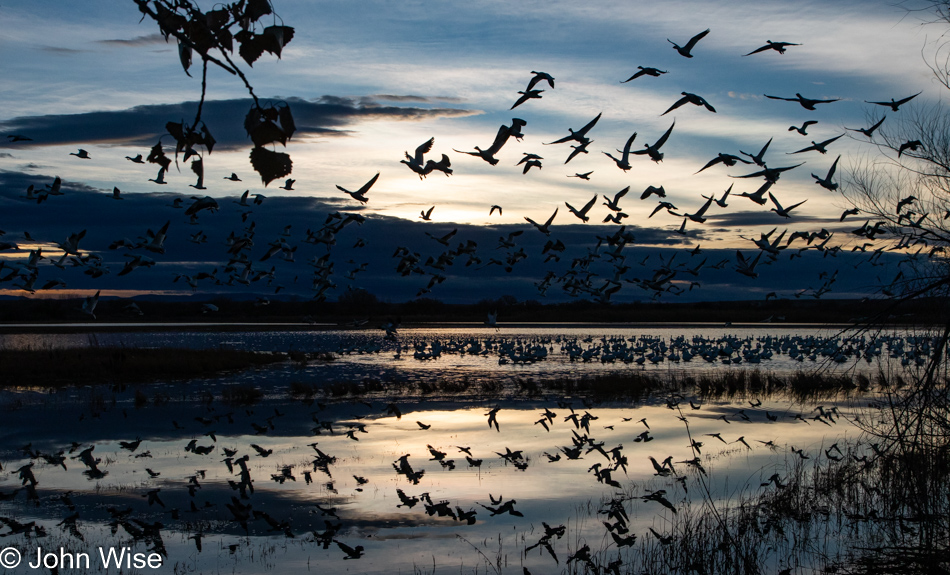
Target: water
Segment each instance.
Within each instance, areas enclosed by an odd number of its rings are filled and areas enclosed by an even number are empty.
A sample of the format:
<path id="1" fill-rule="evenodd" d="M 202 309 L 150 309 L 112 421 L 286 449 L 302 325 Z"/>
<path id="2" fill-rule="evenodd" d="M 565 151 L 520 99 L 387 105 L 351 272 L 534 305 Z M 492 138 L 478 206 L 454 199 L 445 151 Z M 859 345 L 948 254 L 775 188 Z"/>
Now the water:
<path id="1" fill-rule="evenodd" d="M 625 370 L 718 370 L 742 366 L 701 360 L 633 363 L 572 360 L 561 348 L 591 349 L 610 341 L 627 341 L 631 347 L 679 338 L 676 329 L 605 328 L 468 330 L 430 328 L 400 331 L 401 359 L 395 359 L 397 342 L 384 340 L 380 331 L 264 331 L 139 333 L 2 336 L 5 347 L 98 345 L 216 347 L 344 352 L 336 361 L 299 367 L 286 365 L 202 381 L 161 383 L 129 389 L 89 388 L 51 392 L 3 392 L 4 425 L 0 435 L 0 486 L 3 541 L 35 560 L 38 547 L 92 553 L 97 547 L 130 546 L 141 553 L 159 546 L 139 536 L 143 526 L 159 522 L 166 555 L 162 572 L 316 572 L 403 573 L 442 571 L 564 572 L 566 559 L 586 544 L 601 563 L 635 554 L 638 544 L 621 548 L 604 526 L 610 499 L 622 501 L 630 531 L 642 540 L 666 532 L 674 511 L 643 496 L 660 489 L 672 507 L 702 506 L 704 482 L 719 504 L 769 487 L 760 486 L 773 473 L 786 474 L 786 453 L 793 446 L 814 459 L 827 458 L 830 445 L 858 435 L 848 419 L 867 405 L 868 397 L 824 401 L 821 410 L 838 413 L 823 419 L 815 404 L 802 404 L 788 397 L 740 397 L 705 402 L 690 395 L 670 409 L 664 396 L 640 402 L 587 403 L 581 398 L 534 399 L 403 395 L 313 402 L 288 399 L 285 384 L 371 376 L 387 378 L 534 377 L 571 376 Z M 266 388 L 265 399 L 251 406 L 223 404 L 220 391 L 238 382 Z M 831 334 L 814 329 L 777 330 L 771 326 L 744 330 L 740 339 L 754 344 L 786 337 Z M 504 362 L 503 342 L 545 347 L 548 356 L 532 363 Z M 549 539 L 557 560 L 541 548 L 524 551 L 544 535 L 543 524 L 565 527 L 564 537 Z M 781 371 L 808 364 L 775 354 L 752 367 Z M 726 328 L 696 328 L 687 336 L 719 341 L 738 332 Z M 17 470 L 32 463 L 37 501 L 30 501 Z M 254 487 L 244 500 L 231 482 L 240 482 L 242 456 Z M 475 334 L 486 354 L 451 352 L 452 342 L 470 342 Z M 47 537 L 12 533 L 32 520 L 46 529 Z M 675 471 L 658 476 L 650 457 L 660 462 L 670 457 Z M 443 353 L 435 359 L 415 359 L 415 353 L 431 354 L 433 341 L 442 341 Z M 439 515 L 440 504 L 457 516 L 475 511 L 474 523 Z M 75 458 L 91 446 L 98 473 Z M 359 559 L 348 559 L 344 547 L 364 547 Z M 626 458 L 622 467 L 615 456 L 590 449 L 593 444 Z M 43 457 L 63 451 L 65 467 Z M 128 509 L 130 514 L 114 520 L 108 509 Z M 73 515 L 79 539 L 62 520 Z M 489 426 L 488 414 L 495 407 L 498 429 Z M 705 473 L 686 463 L 698 456 Z M 508 450 L 522 452 L 522 458 L 503 459 Z M 900 350 L 920 349 L 920 342 L 904 343 Z M 461 447 L 482 464 L 472 467 Z M 581 443 L 580 460 L 567 457 Z M 157 489 L 158 499 L 149 504 L 148 492 Z M 193 537 L 201 533 L 202 549 L 199 553 Z M 609 478 L 594 473 L 612 467 Z M 226 450 L 235 450 L 228 469 Z M 386 410 L 393 402 L 402 416 Z M 236 518 L 246 513 L 246 530 Z M 588 413 L 587 430 L 578 426 Z M 695 452 L 689 439 L 702 443 Z M 31 572 L 22 566 L 9 572 Z"/>

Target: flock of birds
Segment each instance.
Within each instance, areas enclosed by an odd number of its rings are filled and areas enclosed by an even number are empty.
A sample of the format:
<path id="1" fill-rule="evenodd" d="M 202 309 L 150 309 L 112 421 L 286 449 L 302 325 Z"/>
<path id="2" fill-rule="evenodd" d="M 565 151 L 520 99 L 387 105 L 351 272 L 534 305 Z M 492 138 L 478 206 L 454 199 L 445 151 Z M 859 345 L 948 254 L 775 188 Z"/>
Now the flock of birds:
<path id="1" fill-rule="evenodd" d="M 773 264 L 785 253 L 793 260 L 810 251 L 833 257 L 846 248 L 828 243 L 836 233 L 826 229 L 771 232 L 747 239 L 753 252 L 737 250 L 734 257 L 708 263 L 700 244 L 689 251 L 690 261 L 673 264 L 680 252 L 668 251 L 669 256 L 657 255 L 652 270 L 645 259 L 635 262 L 627 259 L 636 237 L 627 224 L 630 186 L 608 195 L 596 193 L 580 207 L 564 202 L 576 225 L 590 222 L 598 202 L 607 209 L 602 224 L 616 224 L 615 228 L 598 227 L 590 246 L 558 267 L 550 268 L 534 286 L 543 297 L 551 286 L 558 285 L 564 294 L 608 302 L 627 284 L 643 289 L 649 297 L 683 293 L 701 286 L 700 270 L 731 268 L 743 276 L 756 279 L 762 266 Z M 342 274 L 331 254 L 344 229 L 355 223 L 357 228 L 370 218 L 358 211 L 329 213 L 320 228 L 295 235 L 290 224 L 263 245 L 256 236 L 255 214 L 264 209 L 265 195 L 247 192 L 231 202 L 241 214 L 242 226 L 223 238 L 210 238 L 200 229 L 186 237 L 195 246 L 212 241 L 222 247 L 220 263 L 205 269 L 181 269 L 168 278 L 173 283 L 182 282 L 195 292 L 203 285 L 220 292 L 231 286 L 253 286 L 276 293 L 299 281 L 300 273 L 293 265 L 300 244 L 326 248 L 306 262 L 312 269 L 308 282 L 313 299 L 324 300 L 337 289 L 341 277 L 357 288 L 357 275 L 367 270 L 370 262 L 350 259 Z M 395 240 L 390 245 L 397 275 L 422 279 L 416 297 L 425 296 L 452 277 L 451 268 L 459 262 L 476 270 L 495 267 L 509 274 L 528 257 L 541 257 L 545 266 L 556 264 L 579 248 L 556 237 L 559 207 L 543 220 L 525 216 L 526 224 L 546 238 L 540 254 L 530 254 L 518 241 L 527 230 L 519 229 L 501 236 L 493 251 L 471 239 L 456 238 L 458 227 L 446 233 L 425 233 L 435 249 L 427 254 Z M 60 270 L 76 268 L 93 279 L 125 275 L 157 265 L 156 256 L 164 256 L 168 233 L 182 234 L 171 226 L 172 217 L 157 216 L 158 222 L 165 221 L 156 231 L 149 229 L 136 238 L 113 238 L 108 248 L 123 251 L 125 259 L 117 271 L 101 251 L 81 249 L 86 230 L 69 233 L 64 241 L 34 237 L 23 231 L 20 242 L 34 246 L 26 258 L 0 260 L 0 284 L 7 282 L 26 293 L 67 287 L 62 277 L 39 278 L 43 260 Z M 670 202 L 663 185 L 649 185 L 638 195 L 641 202 L 657 201 L 646 220 L 661 212 L 683 220 L 673 233 L 688 237 L 687 225 L 704 224 L 713 210 L 727 207 L 731 199 L 745 198 L 759 206 L 767 206 L 782 220 L 790 220 L 807 200 L 789 202 L 772 193 L 782 174 L 800 167 L 804 162 L 775 167 L 765 160 L 771 139 L 756 152 L 719 153 L 696 173 L 718 166 L 754 165 L 754 172 L 730 177 L 762 181 L 757 190 L 734 193 L 732 183 L 720 194 L 702 195 L 700 205 L 684 210 Z M 848 234 L 859 243 L 850 249 L 867 255 L 855 265 L 885 266 L 882 256 L 888 250 L 904 250 L 906 260 L 913 261 L 940 253 L 938 248 L 925 253 L 927 214 L 912 195 L 896 203 L 897 222 L 903 229 L 900 242 L 880 242 L 878 236 L 891 237 L 895 228 L 884 221 L 868 222 Z M 637 149 L 635 131 L 619 150 L 602 152 L 620 171 L 631 171 L 636 155 L 661 163 L 676 125 L 675 119 L 664 133 Z M 433 136 L 400 161 L 423 181 L 435 171 L 450 177 L 454 172 L 449 154 L 434 152 L 435 140 Z M 513 139 L 522 142 L 528 122 L 514 117 L 509 124 L 501 125 L 489 147 L 474 146 L 474 151 L 453 150 L 496 166 L 503 149 Z M 179 210 L 187 223 L 200 227 L 201 218 L 224 208 L 216 198 L 196 195 L 189 200 L 177 195 L 168 207 Z M 591 137 L 601 117 L 600 113 L 582 127 L 544 145 L 569 145 L 571 149 L 563 164 L 590 153 Z M 512 109 L 541 98 L 544 92 L 555 88 L 554 76 L 535 70 Z M 160 140 L 144 159 L 142 154 L 126 157 L 132 164 L 158 164 L 158 175 L 148 181 L 164 186 L 171 165 Z M 40 189 L 31 184 L 21 199 L 41 204 L 65 193 L 62 179 L 58 177 Z M 337 189 L 362 207 L 369 202 L 380 176 L 379 172 L 353 190 L 338 184 Z M 192 188 L 206 191 L 204 157 L 191 147 L 183 155 L 197 178 Z M 700 95 L 684 92 L 661 116 L 690 104 L 716 114 L 716 109 Z M 817 185 L 832 192 L 840 187 L 835 177 L 840 155 L 826 169 L 812 175 Z M 807 111 L 839 100 L 764 95 L 768 98 L 798 103 Z M 683 58 L 692 58 L 708 28 L 682 45 L 669 41 Z M 823 155 L 844 133 L 790 153 Z M 658 68 L 639 66 L 639 71 L 621 82 L 643 81 L 669 73 Z M 542 167 L 542 155 L 525 152 L 518 163 L 524 174 Z M 782 54 L 796 43 L 771 41 L 744 56 L 768 52 Z M 833 280 L 786 295 L 820 297 L 831 289 Z M 867 102 L 896 112 L 919 93 L 896 100 Z M 886 118 L 882 117 L 868 128 L 846 128 L 871 139 Z M 904 278 L 900 272 L 894 280 L 880 279 L 885 296 Z M 818 122 L 809 120 L 788 130 L 804 135 Z M 437 205 L 422 210 L 419 218 L 432 223 Z M 93 316 L 98 294 L 85 302 L 83 311 Z M 16 241 L 2 241 L 0 251 L 20 250 Z M 589 183 L 593 169 L 568 176 Z M 902 144 L 900 152 L 919 150 L 919 140 Z M 10 142 L 31 142 L 28 135 L 10 134 Z M 89 161 L 92 155 L 81 148 L 70 155 Z M 351 246 L 357 249 L 367 246 L 366 239 L 356 237 Z M 844 211 L 839 220 L 862 213 L 857 208 Z M 116 187 L 110 197 L 120 201 L 127 197 Z M 295 179 L 287 179 L 281 189 L 294 190 Z M 503 206 L 491 205 L 488 214 L 503 213 Z M 223 180 L 240 183 L 241 178 L 233 172 Z M 133 304 L 126 310 L 137 315 L 142 311 Z M 634 266 L 645 268 L 634 278 Z"/>

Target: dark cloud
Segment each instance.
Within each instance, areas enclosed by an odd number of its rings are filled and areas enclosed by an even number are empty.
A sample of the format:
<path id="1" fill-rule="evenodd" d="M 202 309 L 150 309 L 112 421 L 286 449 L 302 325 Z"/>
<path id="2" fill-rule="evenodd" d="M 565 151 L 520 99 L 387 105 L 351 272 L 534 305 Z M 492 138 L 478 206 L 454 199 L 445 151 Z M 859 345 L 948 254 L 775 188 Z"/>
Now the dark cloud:
<path id="1" fill-rule="evenodd" d="M 144 46 L 156 44 L 163 44 L 166 42 L 164 36 L 158 32 L 153 34 L 143 35 L 128 39 L 108 39 L 95 41 L 98 43 L 110 46 Z"/>
<path id="2" fill-rule="evenodd" d="M 744 226 L 776 226 L 795 225 L 808 222 L 823 222 L 828 220 L 817 216 L 799 215 L 792 213 L 793 217 L 788 219 L 777 216 L 774 212 L 766 211 L 763 207 L 763 211 L 749 211 L 718 213 L 707 216 L 707 220 L 713 225 L 729 227 Z"/>
<path id="3" fill-rule="evenodd" d="M 0 122 L 0 131 L 27 134 L 33 141 L 15 143 L 19 147 L 72 144 L 78 145 L 105 144 L 151 146 L 164 134 L 166 122 L 192 122 L 197 109 L 197 102 L 184 102 L 176 104 L 145 105 L 123 110 L 90 112 L 79 114 L 20 117 Z M 325 96 L 313 101 L 290 97 L 285 101 L 290 105 L 297 127 L 297 139 L 303 135 L 343 135 L 347 133 L 345 129 L 363 120 L 382 119 L 416 121 L 430 118 L 467 116 L 477 113 L 467 109 L 384 106 L 375 102 L 331 96 Z M 243 120 L 253 103 L 250 99 L 206 101 L 203 110 L 203 119 L 216 139 L 219 149 L 232 149 L 248 146 L 250 142 L 243 127 Z M 0 142 L 0 147 L 14 145 L 6 142 Z"/>
<path id="4" fill-rule="evenodd" d="M 14 156 L 12 154 L 4 152 L 3 152 L 1 153 L 0 154 L 0 158 L 13 158 Z"/>
<path id="5" fill-rule="evenodd" d="M 487 226 L 426 222 L 369 214 L 362 225 L 351 224 L 342 230 L 331 247 L 306 243 L 307 230 L 320 230 L 330 212 L 352 213 L 362 208 L 348 199 L 269 195 L 260 206 L 237 206 L 239 187 L 232 198 L 218 198 L 219 212 L 202 212 L 196 225 L 191 225 L 181 209 L 172 208 L 172 199 L 180 197 L 190 206 L 190 193 L 127 193 L 122 201 L 111 200 L 110 193 L 68 180 L 63 182 L 63 194 L 40 204 L 22 197 L 28 184 L 42 191 L 54 176 L 0 171 L 0 228 L 7 232 L 3 239 L 26 245 L 24 232 L 45 245 L 44 255 L 51 259 L 41 264 L 37 286 L 53 278 L 63 278 L 69 290 L 94 289 L 192 293 L 185 284 L 172 281 L 178 273 L 218 270 L 218 278 L 227 282 L 227 237 L 243 235 L 253 221 L 255 232 L 250 256 L 255 271 L 274 270 L 274 280 L 227 286 L 202 282 L 198 296 L 249 297 L 259 293 L 273 297 L 277 286 L 282 286 L 279 296 L 311 298 L 314 268 L 307 263 L 328 253 L 334 267 L 328 299 L 336 299 L 349 288 L 364 288 L 386 301 L 401 302 L 416 298 L 435 272 L 447 278 L 422 295 L 451 303 L 468 303 L 510 295 L 520 300 L 567 301 L 574 299 L 555 281 L 543 297 L 536 286 L 549 271 L 563 277 L 571 273 L 590 276 L 595 289 L 614 277 L 618 269 L 604 254 L 608 246 L 597 247 L 598 240 L 617 231 L 618 225 L 554 224 L 548 237 L 526 223 Z M 821 287 L 820 272 L 841 271 L 829 297 L 869 293 L 878 282 L 874 275 L 893 277 L 895 272 L 869 266 L 867 254 L 842 253 L 831 258 L 811 249 L 800 258 L 789 258 L 794 251 L 782 252 L 774 263 L 764 254 L 757 269 L 760 278 L 749 278 L 735 273 L 736 249 L 703 249 L 701 254 L 690 255 L 701 237 L 683 237 L 669 230 L 626 226 L 636 240 L 624 249 L 622 280 L 651 279 L 663 263 L 679 271 L 675 279 L 684 291 L 695 281 L 701 285 L 678 296 L 662 292 L 663 301 L 696 301 L 746 299 L 774 291 L 788 297 Z M 420 265 L 448 250 L 430 236 L 441 237 L 456 229 L 458 233 L 449 241 L 451 249 L 470 240 L 477 243 L 476 255 L 482 262 L 466 266 L 467 256 L 461 255 L 443 270 L 425 266 L 427 274 L 398 275 L 393 255 L 398 245 L 420 255 Z M 87 230 L 79 248 L 101 255 L 111 273 L 94 280 L 80 266 L 59 269 L 49 264 L 63 254 L 55 245 L 80 230 Z M 109 250 L 110 243 L 126 237 L 133 241 L 162 226 L 170 221 L 164 255 L 138 250 Z M 280 240 L 286 225 L 291 227 L 285 241 L 297 248 L 293 263 L 275 256 L 261 262 L 271 243 Z M 612 301 L 625 302 L 653 299 L 655 293 L 624 280 Z M 127 253 L 139 253 L 156 260 L 157 264 L 119 277 Z M 546 262 L 542 250 L 547 240 L 559 240 L 567 246 L 559 261 Z M 520 248 L 528 256 L 508 270 L 491 263 Z M 499 249 L 499 239 L 519 230 L 515 249 Z M 188 238 L 199 231 L 209 236 L 206 243 L 194 244 Z M 894 268 L 899 255 L 885 254 L 882 260 Z M 741 252 L 749 259 L 758 253 L 751 244 Z M 696 276 L 683 270 L 696 267 L 706 259 Z M 4 251 L 0 259 L 9 259 L 13 252 Z M 365 270 L 346 275 L 366 263 Z M 575 263 L 590 257 L 590 264 Z M 246 223 L 241 214 L 250 211 Z M 366 247 L 355 247 L 359 239 Z"/>
<path id="6" fill-rule="evenodd" d="M 405 102 L 438 102 L 461 103 L 465 100 L 461 98 L 448 96 L 431 96 L 409 95 L 377 94 L 368 97 L 377 100 L 382 101 Z"/>
<path id="7" fill-rule="evenodd" d="M 62 47 L 44 45 L 39 47 L 39 49 L 45 52 L 64 55 L 69 54 L 73 54 L 85 52 L 85 50 L 74 49 Z"/>

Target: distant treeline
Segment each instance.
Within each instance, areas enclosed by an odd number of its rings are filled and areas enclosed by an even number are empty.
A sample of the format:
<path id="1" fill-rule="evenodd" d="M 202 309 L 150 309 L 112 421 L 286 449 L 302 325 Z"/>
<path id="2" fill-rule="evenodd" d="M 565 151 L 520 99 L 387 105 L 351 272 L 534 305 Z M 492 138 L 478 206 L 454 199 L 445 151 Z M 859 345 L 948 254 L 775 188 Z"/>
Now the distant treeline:
<path id="1" fill-rule="evenodd" d="M 366 327 L 377 327 L 383 322 L 396 320 L 403 324 L 421 322 L 485 322 L 488 313 L 496 313 L 499 324 L 533 322 L 610 323 L 665 323 L 669 322 L 712 323 L 853 323 L 930 325 L 946 323 L 943 300 L 919 300 L 894 308 L 891 300 L 787 299 L 677 303 L 642 302 L 605 304 L 587 300 L 547 304 L 532 300 L 520 301 L 510 295 L 471 304 L 447 304 L 435 299 L 423 298 L 401 303 L 385 302 L 365 290 L 350 290 L 334 302 L 296 299 L 258 298 L 235 299 L 225 298 L 111 298 L 103 295 L 96 309 L 97 323 L 134 322 L 263 322 L 365 323 Z M 90 322 L 91 318 L 80 311 L 82 299 L 10 299 L 0 299 L 0 323 L 53 323 Z M 217 311 L 201 311 L 211 304 Z"/>

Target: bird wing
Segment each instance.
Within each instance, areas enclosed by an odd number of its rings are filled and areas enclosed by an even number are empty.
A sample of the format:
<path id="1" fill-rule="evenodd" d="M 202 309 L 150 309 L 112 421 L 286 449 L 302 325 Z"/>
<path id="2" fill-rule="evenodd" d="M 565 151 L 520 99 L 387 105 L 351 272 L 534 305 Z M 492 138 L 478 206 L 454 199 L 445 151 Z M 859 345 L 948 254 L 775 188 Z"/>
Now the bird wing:
<path id="1" fill-rule="evenodd" d="M 671 111 L 675 110 L 689 101 L 688 97 L 684 96 L 678 100 L 673 104 L 660 116 L 665 115 Z"/>
<path id="2" fill-rule="evenodd" d="M 415 153 L 415 162 L 421 165 L 423 162 L 423 156 L 431 150 L 434 143 L 434 136 L 427 141 L 416 148 Z"/>
<path id="3" fill-rule="evenodd" d="M 792 205 L 783 210 L 787 213 L 806 202 L 807 202 L 807 199 L 800 202 Z"/>
<path id="4" fill-rule="evenodd" d="M 824 141 L 819 143 L 818 146 L 821 147 L 827 146 L 828 144 L 832 143 L 843 136 L 844 134 L 838 136 Z"/>
<path id="5" fill-rule="evenodd" d="M 781 212 L 784 210 L 779 202 L 771 192 L 769 192 L 768 195 L 771 201 L 775 204 L 777 212 Z"/>
<path id="6" fill-rule="evenodd" d="M 546 228 L 551 225 L 557 213 L 559 208 L 556 208 L 554 212 L 549 218 L 546 222 L 543 227 Z"/>
<path id="7" fill-rule="evenodd" d="M 503 125 L 499 127 L 492 145 L 488 148 L 487 152 L 489 155 L 493 155 L 499 152 L 510 136 L 510 127 Z"/>
<path id="8" fill-rule="evenodd" d="M 902 99 L 895 102 L 895 105 L 900 105 L 906 103 L 922 93 L 922 91 L 915 94 L 913 95 Z"/>
<path id="9" fill-rule="evenodd" d="M 794 98 L 789 98 L 772 96 L 767 94 L 764 94 L 765 97 L 771 99 L 778 100 L 791 101 L 798 102 L 799 100 L 800 99 Z"/>
<path id="10" fill-rule="evenodd" d="M 742 56 L 748 56 L 765 51 L 771 49 L 771 45 L 766 45 L 756 49 L 749 53 Z"/>
<path id="11" fill-rule="evenodd" d="M 675 120 L 670 127 L 658 141 L 654 144 L 653 148 L 658 149 L 663 146 L 669 137 L 675 125 Z"/>
<path id="12" fill-rule="evenodd" d="M 601 117 L 602 113 L 600 113 L 586 125 L 579 130 L 575 132 L 575 136 L 578 135 L 585 135 L 598 121 Z"/>
<path id="13" fill-rule="evenodd" d="M 377 172 L 378 173 L 365 184 L 356 192 L 358 195 L 362 195 L 369 191 L 370 188 L 374 185 L 378 178 L 381 173 Z"/>
<path id="14" fill-rule="evenodd" d="M 691 38 L 683 48 L 687 52 L 691 50 L 696 44 L 699 41 L 707 35 L 711 30 L 707 28 L 706 30 L 697 34 Z"/>
<path id="15" fill-rule="evenodd" d="M 723 157 L 720 155 L 706 163 L 700 170 L 695 173 L 697 173 L 701 172 L 710 167 L 714 165 L 723 161 Z"/>
<path id="16" fill-rule="evenodd" d="M 828 172 L 826 179 L 830 181 L 836 170 L 836 168 L 837 164 L 840 159 L 841 156 L 839 155 L 834 162 Z"/>
<path id="17" fill-rule="evenodd" d="M 623 151 L 623 153 L 625 157 L 629 154 L 631 146 L 635 139 L 637 135 L 635 131 L 630 137 L 625 144 Z"/>
<path id="18" fill-rule="evenodd" d="M 596 194 L 591 200 L 587 202 L 583 208 L 580 211 L 582 215 L 586 215 L 587 213 L 592 207 L 596 201 L 598 197 Z"/>
<path id="19" fill-rule="evenodd" d="M 630 186 L 626 187 L 615 194 L 613 202 L 615 204 L 629 192 Z"/>
<path id="20" fill-rule="evenodd" d="M 702 217 L 704 213 L 708 210 L 714 198 L 710 196 L 705 203 L 694 215 L 698 217 Z"/>

